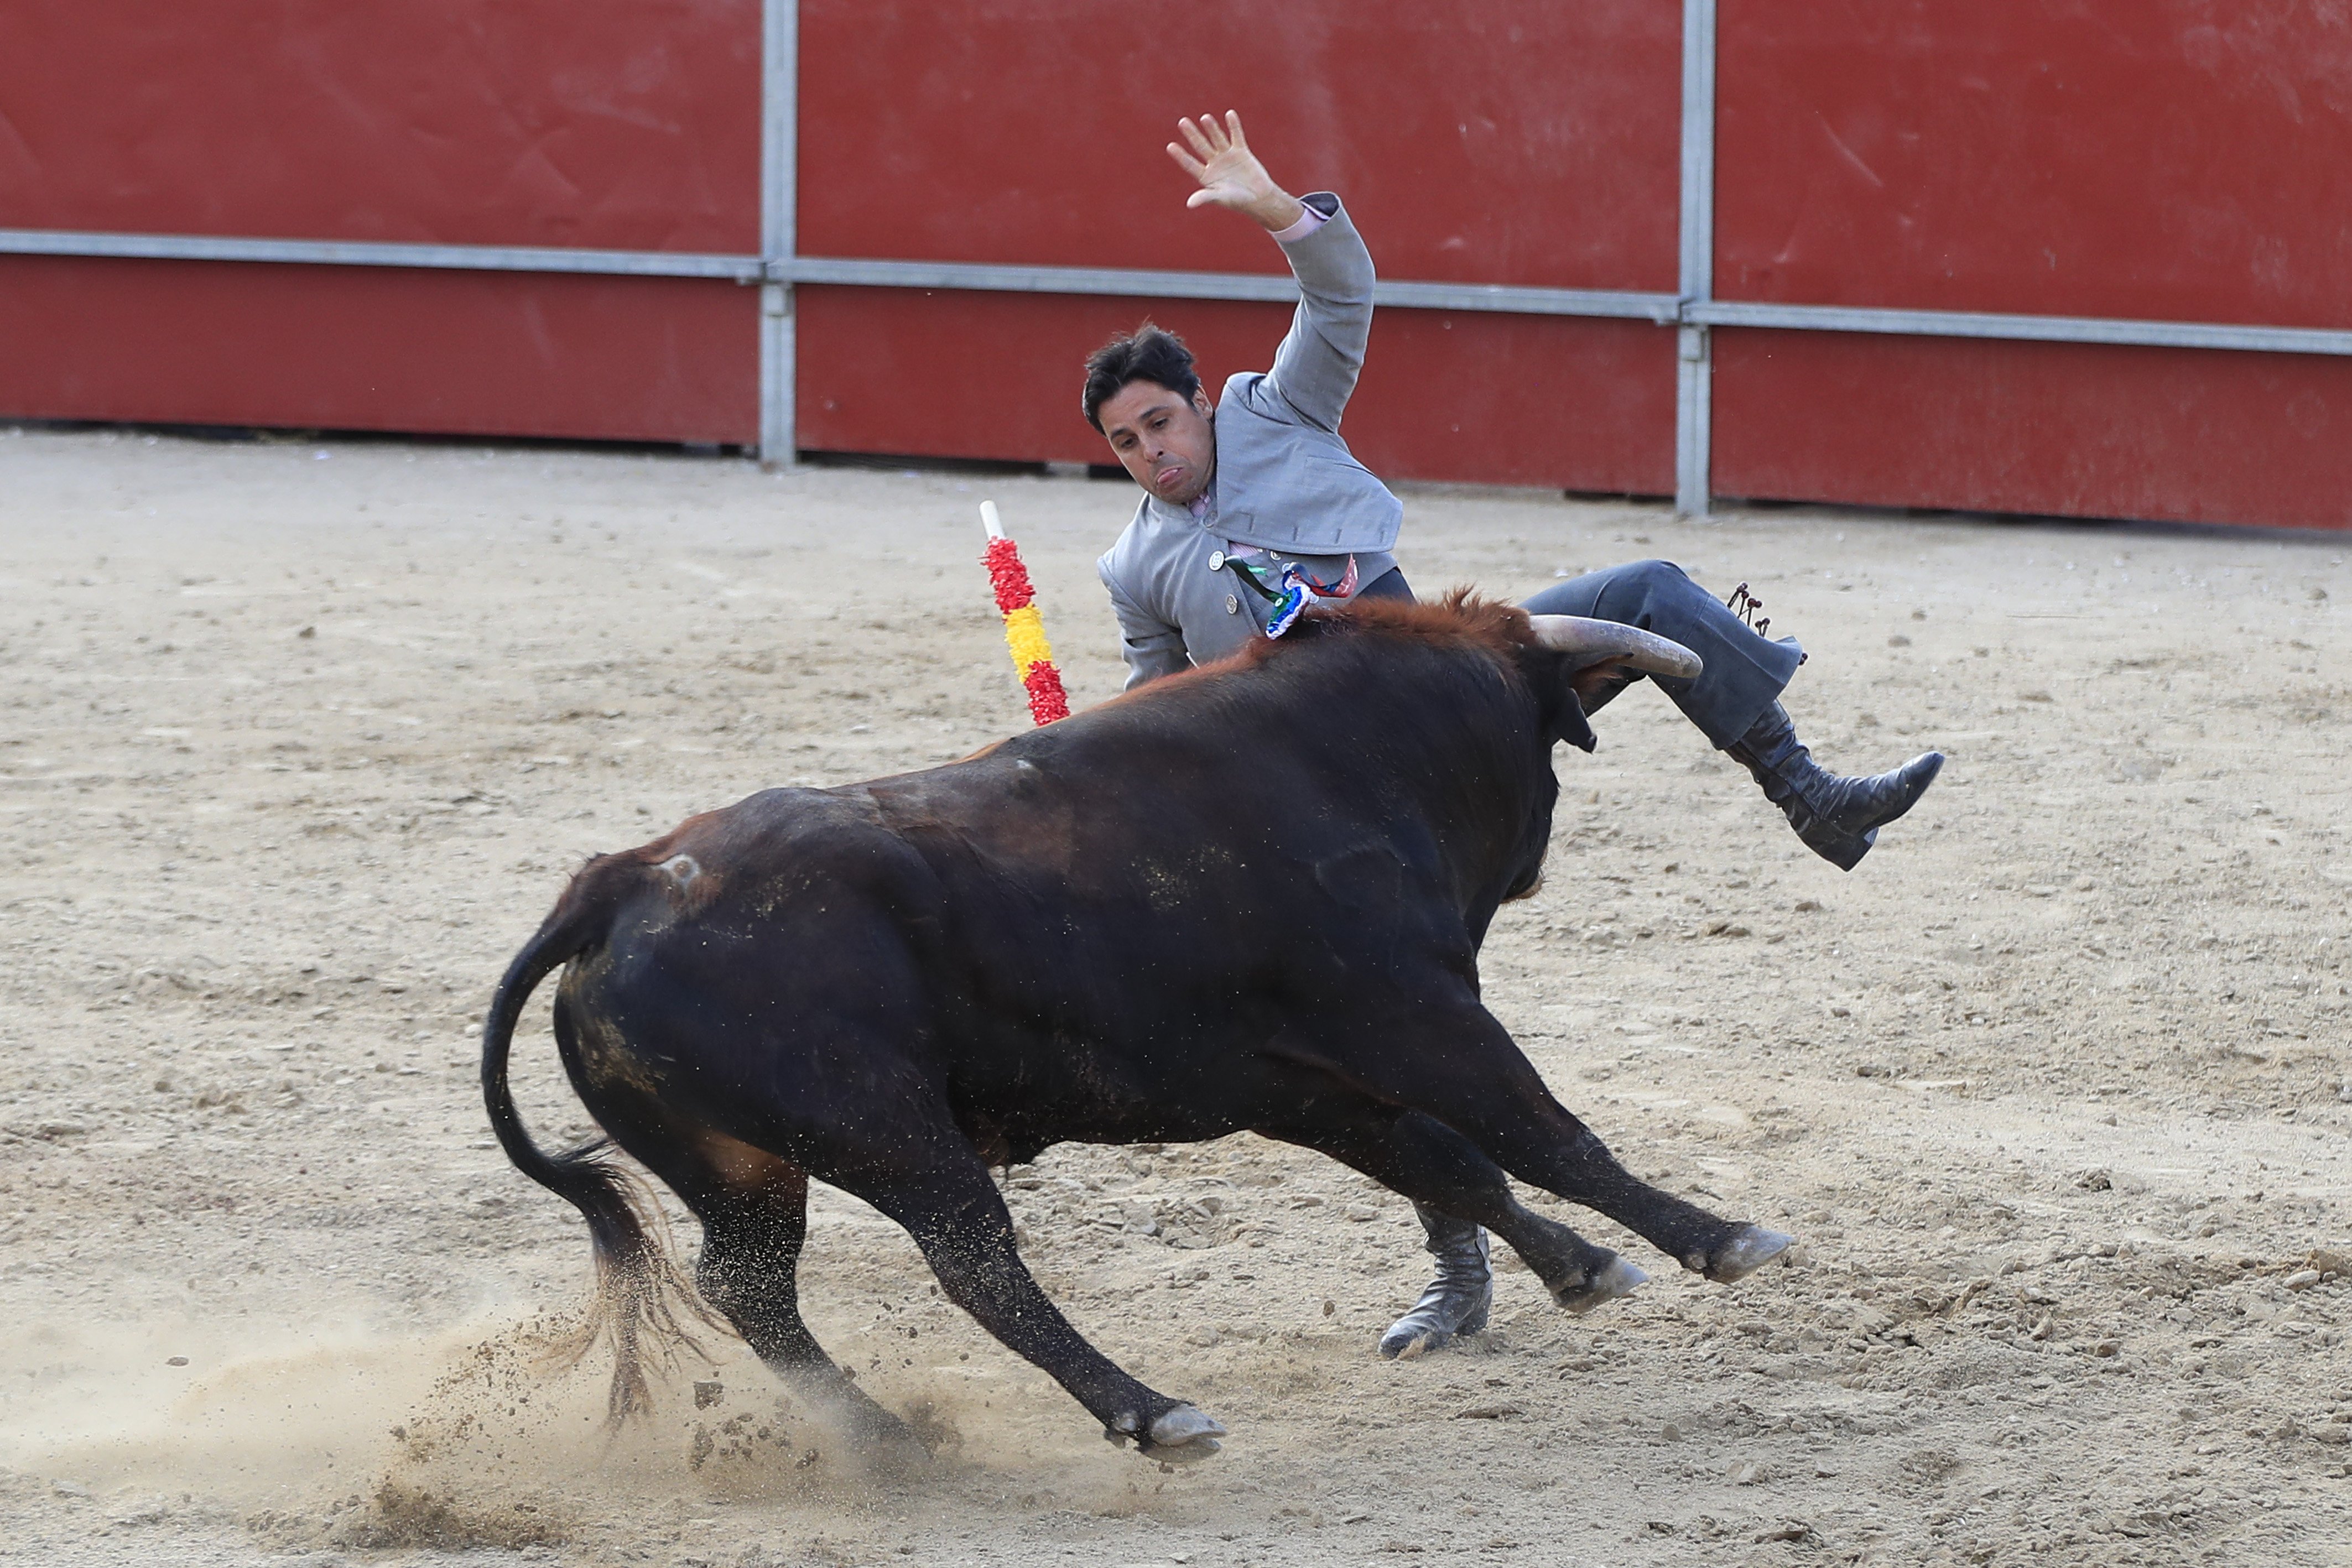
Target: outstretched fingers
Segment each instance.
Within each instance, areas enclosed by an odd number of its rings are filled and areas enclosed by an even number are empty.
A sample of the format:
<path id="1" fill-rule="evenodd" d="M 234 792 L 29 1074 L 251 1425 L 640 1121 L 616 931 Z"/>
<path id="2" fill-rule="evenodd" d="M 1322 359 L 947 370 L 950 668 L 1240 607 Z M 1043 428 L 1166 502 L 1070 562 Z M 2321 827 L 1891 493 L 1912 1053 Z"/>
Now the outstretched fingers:
<path id="1" fill-rule="evenodd" d="M 1198 120 L 1189 118 L 1179 118 L 1179 131 L 1191 145 L 1195 154 L 1205 163 L 1227 150 L 1221 128 L 1213 115 L 1202 115 Z"/>
<path id="2" fill-rule="evenodd" d="M 1194 178 L 1208 183 L 1228 172 L 1215 167 L 1219 160 L 1247 159 L 1250 155 L 1237 111 L 1228 110 L 1222 124 L 1213 114 L 1204 113 L 1197 118 L 1179 118 L 1179 131 L 1190 148 L 1171 141 L 1166 149 L 1179 166 Z"/>
<path id="3" fill-rule="evenodd" d="M 1212 204 L 1256 215 L 1273 230 L 1296 221 L 1296 213 L 1283 218 L 1275 204 L 1288 202 L 1250 151 L 1236 111 L 1228 110 L 1222 123 L 1213 113 L 1179 119 L 1178 126 L 1183 141 L 1166 144 L 1171 158 L 1202 186 L 1188 197 L 1187 205 L 1195 209 Z"/>
<path id="4" fill-rule="evenodd" d="M 1227 177 L 1228 171 L 1219 166 L 1219 159 L 1225 158 L 1231 150 L 1213 119 L 1205 116 L 1199 124 L 1189 119 L 1179 119 L 1180 131 L 1190 144 L 1190 151 L 1171 141 L 1166 145 L 1170 155 L 1186 173 L 1204 187 L 1187 201 L 1189 206 L 1197 206 L 1212 197 L 1215 188 Z"/>

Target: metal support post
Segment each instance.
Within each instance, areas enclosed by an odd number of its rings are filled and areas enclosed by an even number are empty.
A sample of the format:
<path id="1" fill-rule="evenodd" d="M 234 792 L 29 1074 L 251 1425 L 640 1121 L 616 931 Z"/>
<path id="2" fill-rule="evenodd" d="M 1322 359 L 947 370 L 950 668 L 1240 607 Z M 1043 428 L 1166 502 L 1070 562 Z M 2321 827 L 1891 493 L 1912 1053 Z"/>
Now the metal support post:
<path id="1" fill-rule="evenodd" d="M 771 469 L 790 465 L 796 459 L 796 327 L 791 268 L 796 247 L 798 0 L 764 0 L 762 55 L 761 261 L 764 277 L 760 316 L 759 444 L 761 464 Z"/>
<path id="2" fill-rule="evenodd" d="M 1708 514 L 1711 493 L 1711 333 L 1706 326 L 1691 324 L 1690 308 L 1712 299 L 1716 83 L 1717 0 L 1684 0 L 1680 282 L 1685 324 L 1678 330 L 1675 503 L 1678 516 L 1703 517 Z"/>
<path id="3" fill-rule="evenodd" d="M 1711 330 L 1705 325 L 1685 325 L 1678 328 L 1676 440 L 1676 515 L 1705 519 L 1709 514 L 1711 451 Z"/>
<path id="4" fill-rule="evenodd" d="M 796 341 L 793 287 L 787 284 L 762 284 L 760 326 L 760 461 L 770 469 L 788 465 L 796 460 Z"/>

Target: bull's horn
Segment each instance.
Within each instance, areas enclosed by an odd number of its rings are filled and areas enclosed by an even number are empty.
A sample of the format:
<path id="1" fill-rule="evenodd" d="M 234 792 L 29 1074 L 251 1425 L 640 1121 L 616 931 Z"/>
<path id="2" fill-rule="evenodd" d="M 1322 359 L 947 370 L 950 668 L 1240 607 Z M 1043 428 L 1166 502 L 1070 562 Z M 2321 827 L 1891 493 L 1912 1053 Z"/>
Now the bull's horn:
<path id="1" fill-rule="evenodd" d="M 1645 673 L 1688 679 L 1697 677 L 1704 668 L 1701 657 L 1685 645 L 1630 625 L 1603 620 L 1557 614 L 1533 614 L 1528 617 L 1538 643 L 1555 651 L 1592 655 L 1591 663 L 1603 658 L 1620 658 L 1627 666 Z"/>

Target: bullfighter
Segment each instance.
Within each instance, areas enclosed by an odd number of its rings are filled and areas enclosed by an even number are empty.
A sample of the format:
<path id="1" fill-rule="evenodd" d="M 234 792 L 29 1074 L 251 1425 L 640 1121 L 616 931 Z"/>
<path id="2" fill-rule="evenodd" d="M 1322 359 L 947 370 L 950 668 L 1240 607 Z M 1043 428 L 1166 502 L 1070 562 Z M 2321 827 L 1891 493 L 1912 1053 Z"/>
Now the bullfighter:
<path id="1" fill-rule="evenodd" d="M 1255 220 L 1285 251 L 1302 298 L 1269 370 L 1233 375 L 1213 403 L 1181 340 L 1150 323 L 1102 347 L 1087 360 L 1082 410 L 1145 494 L 1132 520 L 1097 565 L 1120 624 L 1129 687 L 1234 653 L 1256 637 L 1280 633 L 1308 602 L 1412 595 L 1394 558 L 1403 505 L 1352 455 L 1338 429 L 1363 362 L 1373 308 L 1374 262 L 1338 195 L 1324 191 L 1296 198 L 1276 185 L 1247 144 L 1238 113 L 1224 116 L 1181 120 L 1167 152 L 1197 183 L 1187 206 L 1220 206 Z M 1616 620 L 1665 636 L 1701 654 L 1705 672 L 1693 680 L 1650 677 L 1713 745 L 1744 766 L 1809 849 L 1848 871 L 1872 848 L 1879 829 L 1907 812 L 1930 785 L 1944 759 L 1933 750 L 1874 777 L 1839 777 L 1815 763 L 1778 699 L 1804 656 L 1793 638 L 1768 638 L 1670 562 L 1647 559 L 1557 582 L 1523 602 L 1528 612 Z M 1486 1234 L 1477 1225 L 1416 1205 L 1438 1267 L 1432 1285 L 1380 1341 L 1383 1355 L 1433 1348 L 1485 1326 L 1493 1293 Z M 1612 668 L 1578 684 L 1587 711 L 1596 710 L 1642 674 Z"/>

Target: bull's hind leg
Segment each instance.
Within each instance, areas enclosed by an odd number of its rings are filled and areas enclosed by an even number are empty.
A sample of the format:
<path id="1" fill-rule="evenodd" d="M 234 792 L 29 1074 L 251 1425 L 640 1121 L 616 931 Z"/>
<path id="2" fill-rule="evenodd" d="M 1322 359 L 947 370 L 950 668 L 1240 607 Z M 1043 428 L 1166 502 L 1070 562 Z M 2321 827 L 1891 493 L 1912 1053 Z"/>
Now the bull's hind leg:
<path id="1" fill-rule="evenodd" d="M 804 1322 L 797 1298 L 797 1264 L 805 1241 L 807 1176 L 797 1166 L 733 1139 L 706 1132 L 696 1140 L 715 1180 L 670 1183 L 702 1221 L 705 1240 L 696 1270 L 697 1287 L 707 1301 L 727 1317 L 761 1359 L 790 1386 L 829 1410 L 860 1437 L 877 1443 L 914 1443 L 914 1435 L 903 1422 L 857 1385 L 828 1355 Z"/>
<path id="2" fill-rule="evenodd" d="M 915 1444 L 912 1430 L 863 1390 L 831 1359 L 804 1322 L 797 1297 L 797 1265 L 805 1242 L 807 1176 L 790 1161 L 728 1135 L 666 1115 L 656 1103 L 607 1093 L 602 1097 L 596 1113 L 616 1143 L 668 1186 L 700 1220 L 705 1237 L 694 1276 L 697 1289 L 788 1387 L 823 1407 L 859 1439 L 877 1445 Z"/>
<path id="3" fill-rule="evenodd" d="M 1784 1251 L 1793 1239 L 1749 1223 L 1727 1220 L 1643 1182 L 1622 1167 L 1597 1135 L 1558 1103 L 1500 1023 L 1472 999 L 1455 1009 L 1384 1011 L 1378 1021 L 1381 1048 L 1376 1059 L 1352 1055 L 1349 1066 L 1377 1091 L 1456 1130 L 1512 1176 L 1610 1217 L 1692 1270 L 1721 1283 L 1743 1278 Z"/>
<path id="4" fill-rule="evenodd" d="M 1158 1393 L 1130 1376 L 1078 1334 L 1034 1280 L 1017 1252 L 1011 1217 L 980 1158 L 966 1145 L 961 1151 L 940 1146 L 926 1170 L 867 1182 L 847 1175 L 835 1179 L 902 1225 L 919 1245 L 948 1296 L 1007 1347 L 1046 1372 L 1103 1424 L 1105 1436 L 1115 1442 L 1132 1439 L 1146 1456 L 1173 1463 L 1204 1458 L 1217 1452 L 1225 1428 L 1194 1406 Z"/>
<path id="5" fill-rule="evenodd" d="M 1569 1228 L 1523 1207 L 1511 1191 L 1505 1172 L 1462 1134 L 1428 1115 L 1353 1097 L 1319 1102 L 1297 1121 L 1256 1130 L 1328 1154 L 1418 1203 L 1484 1226 L 1514 1248 L 1559 1303 L 1579 1315 L 1634 1290 L 1649 1279 L 1643 1270 L 1611 1249 L 1591 1242 Z"/>

